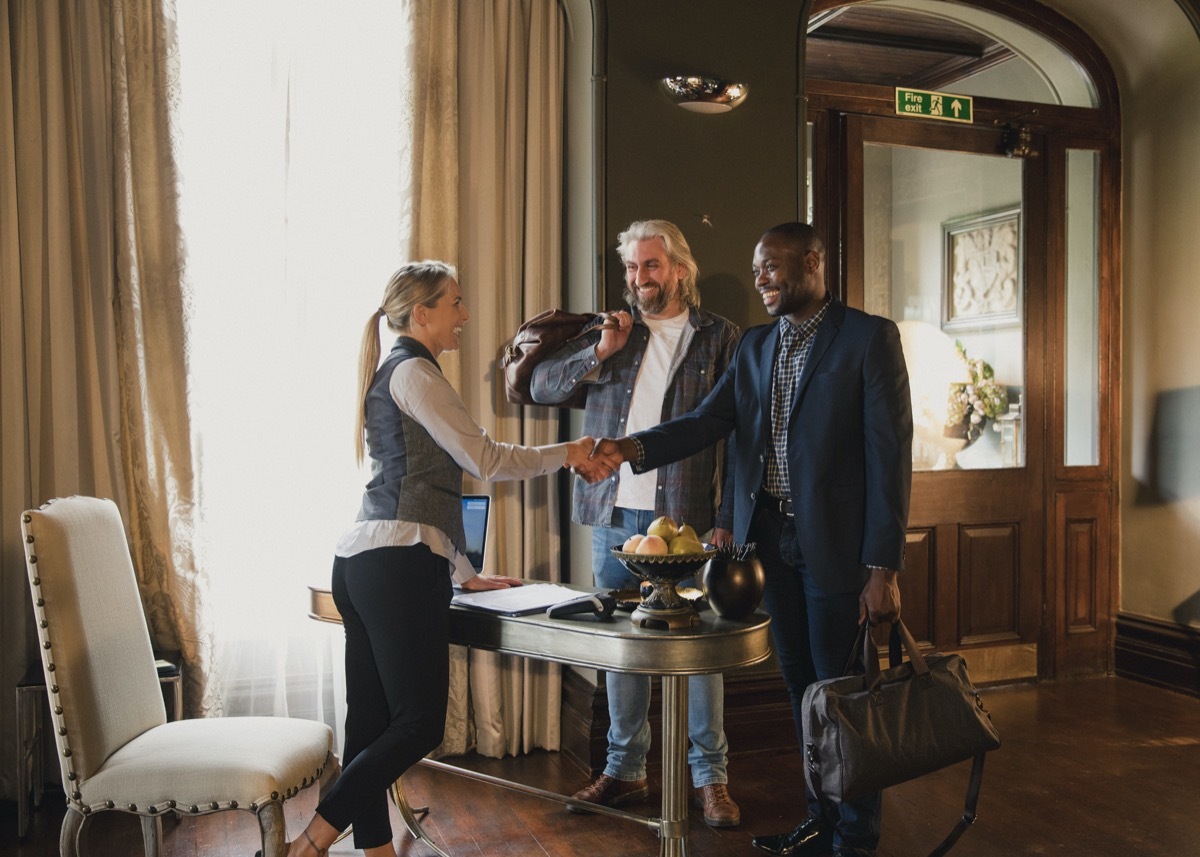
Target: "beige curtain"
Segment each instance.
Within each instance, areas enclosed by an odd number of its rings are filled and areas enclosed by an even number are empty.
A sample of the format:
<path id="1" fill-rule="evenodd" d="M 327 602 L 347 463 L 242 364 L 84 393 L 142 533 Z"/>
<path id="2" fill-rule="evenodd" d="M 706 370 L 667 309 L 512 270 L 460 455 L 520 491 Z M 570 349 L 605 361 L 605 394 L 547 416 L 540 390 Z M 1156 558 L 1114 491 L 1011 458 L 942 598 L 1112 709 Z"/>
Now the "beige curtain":
<path id="1" fill-rule="evenodd" d="M 496 439 L 542 445 L 557 440 L 558 424 L 554 413 L 508 405 L 496 369 L 504 345 L 524 318 L 560 302 L 564 23 L 556 0 L 486 0 L 458 5 L 425 0 L 419 3 L 415 86 L 413 257 L 443 257 L 457 262 L 471 319 L 465 344 L 455 360 L 443 362 L 471 411 Z M 462 753 L 474 739 L 479 753 L 494 756 L 560 747 L 560 667 L 480 652 L 454 653 L 450 719 L 441 753 Z M 489 550 L 492 567 L 505 574 L 550 580 L 560 580 L 559 479 L 553 478 L 479 486 L 497 498 Z"/>
<path id="2" fill-rule="evenodd" d="M 175 180 L 168 152 L 165 104 L 171 96 L 169 24 L 157 0 L 0 0 L 0 608 L 3 686 L 9 689 L 36 658 L 17 515 L 25 508 L 57 496 L 80 493 L 114 498 L 130 530 L 132 549 L 156 646 L 183 650 L 193 708 L 204 694 L 203 657 L 199 650 L 197 580 L 191 564 L 192 474 L 187 414 L 179 248 L 174 214 Z M 0 706 L 0 793 L 14 796 L 15 736 L 12 706 Z"/>

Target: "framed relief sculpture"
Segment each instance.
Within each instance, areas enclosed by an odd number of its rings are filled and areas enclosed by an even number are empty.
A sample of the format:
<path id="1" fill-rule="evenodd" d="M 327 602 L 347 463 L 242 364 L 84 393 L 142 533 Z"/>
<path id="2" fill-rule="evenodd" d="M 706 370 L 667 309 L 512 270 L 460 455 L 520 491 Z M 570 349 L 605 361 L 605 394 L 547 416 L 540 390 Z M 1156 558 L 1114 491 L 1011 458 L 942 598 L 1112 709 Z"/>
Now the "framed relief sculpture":
<path id="1" fill-rule="evenodd" d="M 1019 325 L 1023 286 L 1020 207 L 1016 207 L 944 222 L 943 227 L 945 251 L 942 328 L 948 332 Z"/>

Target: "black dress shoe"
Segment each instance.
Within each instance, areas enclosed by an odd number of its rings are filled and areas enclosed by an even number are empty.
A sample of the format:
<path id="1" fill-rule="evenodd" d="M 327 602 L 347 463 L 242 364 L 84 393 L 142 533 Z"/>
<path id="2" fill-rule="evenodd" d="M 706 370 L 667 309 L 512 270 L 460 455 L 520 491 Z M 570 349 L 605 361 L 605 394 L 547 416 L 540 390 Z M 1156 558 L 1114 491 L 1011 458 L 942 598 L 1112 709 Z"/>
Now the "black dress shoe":
<path id="1" fill-rule="evenodd" d="M 779 834 L 757 836 L 752 839 L 752 844 L 761 851 L 780 857 L 828 857 L 832 852 L 832 832 L 825 829 L 820 820 L 815 817 L 809 817 L 790 832 Z"/>

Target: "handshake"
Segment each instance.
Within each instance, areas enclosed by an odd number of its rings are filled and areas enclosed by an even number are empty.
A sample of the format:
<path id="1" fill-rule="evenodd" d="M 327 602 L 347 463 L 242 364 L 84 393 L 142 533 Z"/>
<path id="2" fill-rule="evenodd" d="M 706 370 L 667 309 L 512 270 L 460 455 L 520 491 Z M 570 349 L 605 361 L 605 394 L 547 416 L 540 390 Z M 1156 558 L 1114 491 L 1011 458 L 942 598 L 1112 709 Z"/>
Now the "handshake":
<path id="1" fill-rule="evenodd" d="M 567 444 L 567 455 L 564 465 L 588 483 L 593 484 L 609 477 L 622 463 L 633 459 L 637 453 L 633 442 L 627 438 L 613 439 L 586 436 Z"/>

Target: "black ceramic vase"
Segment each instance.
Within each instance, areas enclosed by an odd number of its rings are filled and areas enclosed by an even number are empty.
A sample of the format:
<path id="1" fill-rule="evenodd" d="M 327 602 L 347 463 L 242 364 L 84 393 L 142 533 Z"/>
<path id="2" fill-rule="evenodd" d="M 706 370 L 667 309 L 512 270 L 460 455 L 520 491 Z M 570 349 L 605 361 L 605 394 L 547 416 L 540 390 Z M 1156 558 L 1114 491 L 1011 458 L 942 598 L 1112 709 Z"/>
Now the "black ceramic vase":
<path id="1" fill-rule="evenodd" d="M 740 620 L 747 618 L 758 608 L 764 592 L 765 578 L 763 567 L 754 554 L 754 544 L 741 546 L 732 546 L 728 549 L 719 549 L 717 554 L 706 563 L 701 573 L 701 583 L 709 605 L 722 618 Z"/>

